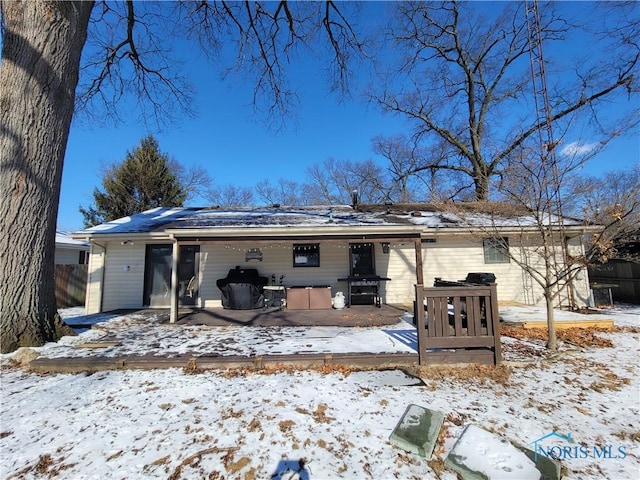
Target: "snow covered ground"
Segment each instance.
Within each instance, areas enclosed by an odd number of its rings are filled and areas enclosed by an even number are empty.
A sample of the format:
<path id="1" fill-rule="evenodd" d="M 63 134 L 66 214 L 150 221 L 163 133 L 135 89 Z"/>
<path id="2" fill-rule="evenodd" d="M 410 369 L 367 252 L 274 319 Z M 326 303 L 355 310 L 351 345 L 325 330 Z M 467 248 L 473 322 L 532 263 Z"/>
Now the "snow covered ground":
<path id="1" fill-rule="evenodd" d="M 408 478 L 456 480 L 456 474 L 443 468 L 442 461 L 466 426 L 472 424 L 531 449 L 535 441 L 554 431 L 570 438 L 587 452 L 594 447 L 609 447 L 610 458 L 587 456 L 562 460 L 565 479 L 632 479 L 640 474 L 640 386 L 638 362 L 640 350 L 640 307 L 602 311 L 619 328 L 611 333 L 596 333 L 599 338 L 611 340 L 613 347 L 563 345 L 559 356 L 541 355 L 542 340 L 503 337 L 506 365 L 495 369 L 475 366 L 421 370 L 422 382 L 399 371 L 350 372 L 342 369 L 319 370 L 219 371 L 189 372 L 178 369 L 143 371 L 116 371 L 75 375 L 35 375 L 10 364 L 8 355 L 2 356 L 0 435 L 0 478 L 130 479 L 227 478 L 253 479 Z M 318 332 L 308 329 L 300 344 L 277 343 L 292 334 L 272 333 L 261 342 L 237 332 L 226 344 L 242 354 L 279 351 L 323 351 L 333 345 L 346 345 L 366 351 L 403 351 L 411 345 L 397 338 L 410 338 L 410 325 L 403 321 L 386 332 L 352 328 L 366 337 L 350 337 L 338 330 Z M 140 353 L 145 348 L 178 352 L 184 347 L 168 335 L 183 335 L 175 326 L 153 335 L 138 318 L 113 317 L 99 328 L 37 349 L 41 355 L 87 354 L 87 350 L 72 346 L 83 341 L 99 341 L 120 336 L 122 350 L 105 354 Z M 387 439 L 409 403 L 444 412 L 445 422 L 431 462 L 392 446 Z M 185 329 L 190 352 L 214 338 L 212 334 Z M 491 446 L 478 444 L 478 453 L 493 461 Z M 135 342 L 124 342 L 124 332 L 137 338 Z"/>

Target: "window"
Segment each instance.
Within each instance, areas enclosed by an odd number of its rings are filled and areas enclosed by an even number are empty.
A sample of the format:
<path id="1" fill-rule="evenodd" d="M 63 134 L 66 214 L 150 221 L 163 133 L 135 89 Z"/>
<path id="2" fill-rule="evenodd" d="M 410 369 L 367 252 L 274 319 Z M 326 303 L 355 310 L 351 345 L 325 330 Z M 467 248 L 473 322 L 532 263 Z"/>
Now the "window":
<path id="1" fill-rule="evenodd" d="M 320 259 L 319 244 L 293 244 L 293 267 L 320 267 Z"/>
<path id="2" fill-rule="evenodd" d="M 364 244 L 350 244 L 350 271 L 352 276 L 358 276 L 375 275 L 374 254 L 373 244 L 369 243 Z"/>
<path id="3" fill-rule="evenodd" d="M 79 264 L 88 264 L 89 262 L 89 252 L 87 251 L 79 251 Z"/>
<path id="4" fill-rule="evenodd" d="M 487 264 L 506 263 L 510 263 L 510 259 L 508 254 L 509 244 L 507 236 L 500 238 L 488 238 L 483 240 L 484 262 Z"/>

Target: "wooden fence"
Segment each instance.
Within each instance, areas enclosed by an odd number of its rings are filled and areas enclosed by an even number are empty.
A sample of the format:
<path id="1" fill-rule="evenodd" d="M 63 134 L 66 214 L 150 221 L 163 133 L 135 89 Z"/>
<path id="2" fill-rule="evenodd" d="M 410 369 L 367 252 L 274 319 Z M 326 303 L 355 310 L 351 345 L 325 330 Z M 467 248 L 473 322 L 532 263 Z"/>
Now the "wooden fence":
<path id="1" fill-rule="evenodd" d="M 419 361 L 421 365 L 455 363 L 472 363 L 497 364 L 501 362 L 500 330 L 496 288 L 496 283 L 487 285 L 471 286 L 454 286 L 426 288 L 422 285 L 416 285 L 416 312 L 415 316 L 418 338 Z"/>
<path id="2" fill-rule="evenodd" d="M 614 301 L 625 302 L 640 304 L 640 262 L 632 262 L 615 259 L 613 259 L 604 264 L 590 266 L 588 271 L 589 275 L 589 279 L 592 284 L 612 284 L 617 286 L 610 288 Z"/>
<path id="3" fill-rule="evenodd" d="M 88 265 L 84 264 L 71 264 L 67 265 L 61 264 L 55 266 L 55 271 L 54 275 L 55 281 L 55 294 L 58 308 L 70 307 L 75 306 L 84 305 L 85 299 L 88 270 Z"/>

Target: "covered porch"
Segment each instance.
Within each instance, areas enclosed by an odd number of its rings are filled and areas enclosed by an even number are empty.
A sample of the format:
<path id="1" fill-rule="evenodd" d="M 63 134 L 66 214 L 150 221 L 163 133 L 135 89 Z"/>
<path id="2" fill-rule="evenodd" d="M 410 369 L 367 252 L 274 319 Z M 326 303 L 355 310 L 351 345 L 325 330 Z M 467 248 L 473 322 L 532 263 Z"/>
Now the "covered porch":
<path id="1" fill-rule="evenodd" d="M 233 323 L 246 325 L 279 322 L 284 325 L 312 325 L 322 316 L 293 307 L 291 295 L 295 289 L 314 288 L 330 289 L 327 296 L 332 297 L 338 292 L 344 292 L 346 306 L 377 307 L 377 317 L 387 317 L 380 310 L 381 304 L 411 304 L 413 299 L 410 293 L 414 284 L 422 284 L 422 258 L 420 233 L 403 228 L 382 234 L 374 233 L 320 235 L 310 232 L 305 235 L 252 235 L 241 238 L 220 235 L 214 236 L 182 230 L 166 230 L 171 236 L 170 278 L 166 289 L 164 307 L 169 307 L 170 323 L 178 323 L 186 310 L 191 313 L 192 321 Z M 251 271 L 262 281 L 253 288 L 253 294 L 248 294 L 250 307 L 247 313 L 237 312 L 225 304 L 225 293 L 219 283 L 230 277 L 232 271 Z M 258 307 L 263 304 L 259 296 L 275 287 L 287 292 L 283 310 L 267 309 L 268 313 Z M 352 313 L 340 315 L 331 308 L 331 298 L 323 299 L 321 309 L 329 325 L 341 325 Z M 183 255 L 187 248 L 197 253 L 190 264 L 198 266 L 196 270 L 183 268 Z M 317 249 L 309 254 L 298 255 L 310 264 L 298 264 L 297 248 Z M 381 324 L 369 319 L 355 320 L 353 326 Z M 195 285 L 185 305 L 184 284 Z M 189 303 L 198 308 L 189 311 Z M 399 246 L 395 250 L 390 245 Z"/>

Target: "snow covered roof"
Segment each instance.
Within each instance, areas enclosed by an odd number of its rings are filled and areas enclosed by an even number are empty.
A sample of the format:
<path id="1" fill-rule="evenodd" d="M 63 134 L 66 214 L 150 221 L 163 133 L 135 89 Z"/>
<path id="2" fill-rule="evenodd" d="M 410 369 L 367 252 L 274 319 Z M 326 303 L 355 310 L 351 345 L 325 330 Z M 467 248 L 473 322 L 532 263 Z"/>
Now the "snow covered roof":
<path id="1" fill-rule="evenodd" d="M 67 248 L 84 249 L 88 250 L 90 246 L 88 242 L 80 240 L 73 239 L 70 235 L 70 233 L 61 231 L 56 231 L 56 235 L 55 242 L 57 247 L 63 248 Z"/>
<path id="2" fill-rule="evenodd" d="M 92 227 L 75 234 L 76 238 L 106 234 L 126 234 L 160 232 L 186 230 L 213 231 L 222 229 L 287 228 L 352 228 L 356 230 L 366 227 L 380 228 L 382 232 L 387 227 L 402 227 L 408 232 L 416 232 L 428 229 L 467 229 L 475 227 L 525 228 L 536 226 L 535 217 L 529 214 L 499 214 L 494 211 L 455 211 L 422 203 L 422 205 L 360 205 L 356 208 L 346 205 L 302 206 L 227 207 L 181 208 L 157 208 Z M 568 227 L 584 225 L 579 220 L 564 218 L 564 225 Z"/>

